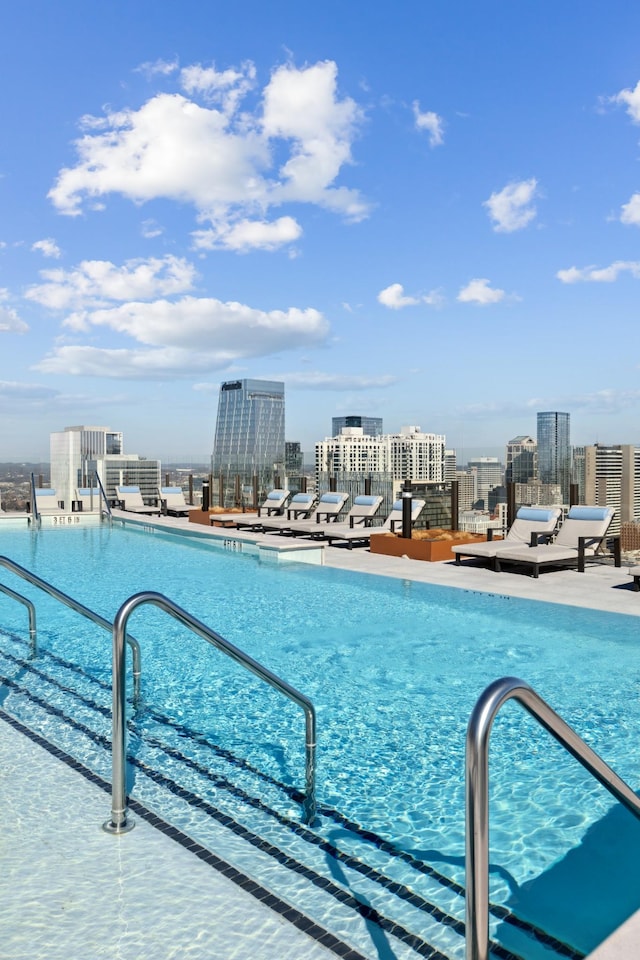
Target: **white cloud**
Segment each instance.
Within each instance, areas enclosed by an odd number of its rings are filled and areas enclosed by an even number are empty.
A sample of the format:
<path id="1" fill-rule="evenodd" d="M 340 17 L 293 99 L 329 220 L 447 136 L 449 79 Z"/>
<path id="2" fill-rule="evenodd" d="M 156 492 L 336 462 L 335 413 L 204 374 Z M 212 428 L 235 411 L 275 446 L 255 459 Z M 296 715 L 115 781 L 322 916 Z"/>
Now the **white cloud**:
<path id="1" fill-rule="evenodd" d="M 506 297 L 505 291 L 500 289 L 491 289 L 489 280 L 485 278 L 477 278 L 471 280 L 465 287 L 461 289 L 457 297 L 458 302 L 475 303 L 481 305 L 485 305 L 500 302 Z"/>
<path id="2" fill-rule="evenodd" d="M 145 75 L 149 79 L 158 75 L 163 76 L 167 76 L 175 72 L 179 68 L 179 63 L 177 59 L 170 61 L 166 61 L 159 59 L 152 62 L 145 62 L 135 69 L 135 72 L 139 72 Z"/>
<path id="3" fill-rule="evenodd" d="M 443 135 L 443 119 L 434 112 L 429 111 L 421 113 L 419 101 L 414 101 L 412 105 L 415 121 L 416 130 L 426 130 L 429 134 L 429 142 L 431 147 L 439 146 L 444 142 Z"/>
<path id="4" fill-rule="evenodd" d="M 122 266 L 116 266 L 112 262 L 95 260 L 81 262 L 78 267 L 70 271 L 59 269 L 40 271 L 45 283 L 32 286 L 26 292 L 25 296 L 51 309 L 78 308 L 89 305 L 99 305 L 107 301 L 125 301 L 133 299 L 148 299 L 186 292 L 192 288 L 196 276 L 195 268 L 184 259 L 168 255 L 162 258 L 137 259 L 128 261 Z"/>
<path id="5" fill-rule="evenodd" d="M 628 203 L 623 205 L 621 209 L 620 221 L 625 224 L 640 226 L 640 193 L 633 194 Z"/>
<path id="6" fill-rule="evenodd" d="M 615 282 L 622 273 L 629 273 L 636 279 L 640 278 L 640 261 L 616 261 L 607 267 L 601 268 L 590 266 L 580 269 L 574 266 L 564 270 L 559 270 L 555 276 L 564 283 L 569 284 L 579 282 Z"/>
<path id="7" fill-rule="evenodd" d="M 14 309 L 0 305 L 0 333 L 24 333 L 29 329 L 26 323 L 22 320 Z"/>
<path id="8" fill-rule="evenodd" d="M 51 388 L 36 384 L 29 384 L 17 382 L 5 381 L 0 381 L 0 401 L 4 410 L 6 400 L 13 404 L 17 401 L 22 402 L 38 402 L 49 401 L 57 395 L 57 391 Z"/>
<path id="9" fill-rule="evenodd" d="M 34 242 L 31 248 L 32 251 L 39 251 L 46 257 L 58 259 L 61 257 L 61 250 L 53 238 L 46 238 L 41 240 Z"/>
<path id="10" fill-rule="evenodd" d="M 285 65 L 274 71 L 252 113 L 238 108 L 254 82 L 255 68 L 246 62 L 240 69 L 220 72 L 197 65 L 180 71 L 181 84 L 194 96 L 190 99 L 178 93 L 158 93 L 139 108 L 107 112 L 104 117 L 83 117 L 84 135 L 74 143 L 79 162 L 61 170 L 48 196 L 61 214 L 78 215 L 84 206 L 115 192 L 139 204 L 159 197 L 193 205 L 199 222 L 210 223 L 215 236 L 237 240 L 233 227 L 257 219 L 264 224 L 266 211 L 285 202 L 309 203 L 328 208 L 353 221 L 366 217 L 369 207 L 357 190 L 335 185 L 343 166 L 352 162 L 351 147 L 363 121 L 362 111 L 351 98 L 340 98 L 337 91 L 337 68 L 334 62 L 323 62 L 300 69 Z M 259 230 L 255 234 L 258 245 L 264 242 L 264 233 Z M 284 158 L 278 170 L 274 170 L 275 159 Z M 212 98 L 221 101 L 222 109 L 211 104 Z M 201 94 L 205 105 L 197 103 L 194 95 Z"/>
<path id="11" fill-rule="evenodd" d="M 330 374 L 316 371 L 301 373 L 279 374 L 278 379 L 283 380 L 287 385 L 298 389 L 343 391 L 344 390 L 364 390 L 374 388 L 386 388 L 397 382 L 397 378 L 390 375 L 382 375 L 377 377 L 353 375 Z"/>
<path id="12" fill-rule="evenodd" d="M 145 219 L 141 225 L 141 234 L 146 239 L 153 239 L 164 234 L 164 228 L 159 225 L 154 219 Z"/>
<path id="13" fill-rule="evenodd" d="M 537 194 L 537 181 L 534 177 L 528 180 L 509 184 L 500 191 L 492 193 L 489 199 L 482 204 L 488 209 L 490 218 L 494 221 L 493 229 L 497 232 L 512 232 L 524 228 L 535 218 L 537 211 L 532 202 Z"/>
<path id="14" fill-rule="evenodd" d="M 640 80 L 634 89 L 624 89 L 617 94 L 609 98 L 610 102 L 621 104 L 625 105 L 629 116 L 634 123 L 640 123 Z"/>
<path id="15" fill-rule="evenodd" d="M 395 283 L 379 292 L 377 298 L 379 302 L 391 309 L 399 309 L 417 304 L 421 301 L 417 298 L 404 295 L 404 287 L 399 283 Z"/>
<path id="16" fill-rule="evenodd" d="M 302 229 L 293 217 L 284 216 L 272 222 L 244 220 L 231 224 L 220 224 L 214 229 L 195 231 L 192 234 L 195 249 L 228 249 L 240 252 L 246 252 L 252 249 L 272 250 L 295 241 L 302 235 Z"/>

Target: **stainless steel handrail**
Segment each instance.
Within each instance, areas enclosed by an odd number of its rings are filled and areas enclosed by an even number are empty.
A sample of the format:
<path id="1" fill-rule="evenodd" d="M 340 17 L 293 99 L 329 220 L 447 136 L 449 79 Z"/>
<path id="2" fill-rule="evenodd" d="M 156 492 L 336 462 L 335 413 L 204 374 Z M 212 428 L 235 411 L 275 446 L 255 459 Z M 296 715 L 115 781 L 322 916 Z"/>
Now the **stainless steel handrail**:
<path id="1" fill-rule="evenodd" d="M 113 626 L 109 621 L 23 567 L 6 557 L 0 556 L 0 565 L 10 570 L 17 575 L 104 629 L 112 634 Z M 127 634 L 126 640 L 132 650 L 133 676 L 134 689 L 133 694 L 134 704 L 139 703 L 140 693 L 141 659 L 140 646 L 136 639 Z"/>
<path id="2" fill-rule="evenodd" d="M 510 699 L 515 699 L 577 760 L 615 797 L 640 819 L 640 800 L 630 788 L 526 682 L 514 677 L 506 677 L 497 680 L 488 686 L 476 703 L 468 724 L 466 746 L 466 960 L 489 960 L 489 828 L 488 765 L 489 739 L 494 718 L 501 707 Z"/>
<path id="3" fill-rule="evenodd" d="M 41 519 L 37 504 L 35 481 L 35 476 L 32 471 L 30 480 L 31 490 L 31 511 L 36 524 L 40 525 Z"/>
<path id="4" fill-rule="evenodd" d="M 95 478 L 101 492 L 102 497 L 106 508 L 106 512 L 109 519 L 112 520 L 112 511 L 101 480 L 97 472 L 95 474 Z"/>
<path id="5" fill-rule="evenodd" d="M 31 657 L 37 657 L 37 642 L 36 619 L 36 612 L 34 603 L 20 594 L 5 586 L 0 583 L 0 592 L 17 601 L 27 607 L 29 616 L 29 628 L 31 651 Z"/>
<path id="6" fill-rule="evenodd" d="M 279 691 L 304 710 L 306 722 L 305 753 L 305 798 L 303 802 L 304 822 L 313 824 L 316 814 L 315 775 L 316 771 L 316 731 L 315 708 L 309 699 L 276 675 L 162 594 L 146 591 L 132 596 L 122 604 L 114 619 L 113 630 L 112 795 L 111 819 L 104 823 L 103 827 L 107 832 L 118 834 L 131 829 L 133 825 L 127 818 L 126 797 L 126 771 L 124 653 L 123 640 L 128 619 L 135 609 L 144 604 L 153 604 Z"/>

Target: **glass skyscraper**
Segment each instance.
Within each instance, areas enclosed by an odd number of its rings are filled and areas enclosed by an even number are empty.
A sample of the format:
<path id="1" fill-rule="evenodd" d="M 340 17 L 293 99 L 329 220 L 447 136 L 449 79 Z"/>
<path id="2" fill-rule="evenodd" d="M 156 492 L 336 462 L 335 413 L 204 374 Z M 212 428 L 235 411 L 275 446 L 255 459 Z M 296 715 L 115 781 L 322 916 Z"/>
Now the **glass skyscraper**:
<path id="1" fill-rule="evenodd" d="M 561 487 L 563 502 L 568 503 L 571 478 L 570 414 L 562 412 L 538 412 L 537 417 L 538 478 L 542 484 L 557 484 Z"/>
<path id="2" fill-rule="evenodd" d="M 221 383 L 212 460 L 212 473 L 215 477 L 224 476 L 225 500 L 229 489 L 236 484 L 235 477 L 240 477 L 240 483 L 245 487 L 251 487 L 254 475 L 258 477 L 258 491 L 261 498 L 273 485 L 275 474 L 284 479 L 285 426 L 284 382 L 244 379 Z"/>
<path id="3" fill-rule="evenodd" d="M 343 428 L 352 427 L 359 427 L 363 429 L 364 435 L 373 436 L 382 436 L 383 432 L 383 418 L 360 416 L 340 416 L 332 418 L 332 437 L 337 437 Z"/>

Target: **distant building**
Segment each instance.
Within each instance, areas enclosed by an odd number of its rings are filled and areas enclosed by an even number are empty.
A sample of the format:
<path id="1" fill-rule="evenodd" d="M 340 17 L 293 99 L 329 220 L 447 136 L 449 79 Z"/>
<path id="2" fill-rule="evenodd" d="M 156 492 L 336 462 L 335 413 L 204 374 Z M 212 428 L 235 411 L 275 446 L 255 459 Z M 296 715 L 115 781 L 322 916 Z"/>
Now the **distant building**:
<path id="1" fill-rule="evenodd" d="M 526 505 L 537 506 L 560 506 L 564 504 L 562 489 L 559 484 L 542 484 L 536 481 L 528 484 L 515 484 L 515 497 L 517 506 Z"/>
<path id="2" fill-rule="evenodd" d="M 105 490 L 107 498 L 111 501 L 117 498 L 115 487 L 125 485 L 139 486 L 144 503 L 155 505 L 158 497 L 159 488 L 161 483 L 161 464 L 159 460 L 145 458 L 135 454 L 105 455 L 88 461 L 88 481 L 94 473 L 99 476 Z"/>
<path id="3" fill-rule="evenodd" d="M 571 478 L 570 414 L 562 412 L 538 412 L 537 417 L 538 477 L 541 484 L 559 484 L 562 491 L 563 503 L 567 504 L 569 500 L 569 489 Z"/>
<path id="4" fill-rule="evenodd" d="M 501 486 L 503 479 L 503 466 L 497 458 L 489 457 L 483 457 L 472 460 L 468 462 L 468 469 L 476 474 L 476 497 L 475 506 L 479 509 L 488 509 L 488 498 L 489 490 L 497 486 Z"/>
<path id="5" fill-rule="evenodd" d="M 285 475 L 288 477 L 297 477 L 303 474 L 304 460 L 300 442 L 285 441 Z"/>
<path id="6" fill-rule="evenodd" d="M 92 426 L 80 425 L 66 427 L 62 431 L 50 433 L 50 469 L 51 485 L 56 491 L 58 500 L 64 502 L 64 509 L 71 511 L 77 488 L 89 485 L 96 470 L 95 459 L 122 454 L 123 448 L 123 434 L 104 426 Z"/>
<path id="7" fill-rule="evenodd" d="M 640 448 L 630 445 L 596 445 L 585 446 L 585 502 L 590 505 L 609 506 L 614 508 L 616 513 L 610 529 L 610 533 L 619 533 L 623 522 L 640 521 Z"/>
<path id="8" fill-rule="evenodd" d="M 456 479 L 457 464 L 456 451 L 452 449 L 444 450 L 444 481 L 450 481 Z"/>
<path id="9" fill-rule="evenodd" d="M 535 480 L 537 476 L 537 441 L 529 435 L 519 435 L 508 442 L 506 448 L 505 475 L 505 483 L 529 483 Z"/>
<path id="10" fill-rule="evenodd" d="M 243 488 L 251 488 L 255 476 L 258 482 L 258 492 L 261 499 L 273 485 L 275 475 L 283 479 L 285 462 L 285 399 L 284 382 L 244 379 L 221 383 L 212 457 L 212 472 L 215 477 L 223 476 L 225 504 L 229 505 L 238 481 Z"/>
<path id="11" fill-rule="evenodd" d="M 370 436 L 382 436 L 383 432 L 383 419 L 375 417 L 355 416 L 342 416 L 332 418 L 332 436 L 335 437 L 339 435 L 344 428 L 352 428 L 350 427 L 362 428 L 364 434 Z"/>

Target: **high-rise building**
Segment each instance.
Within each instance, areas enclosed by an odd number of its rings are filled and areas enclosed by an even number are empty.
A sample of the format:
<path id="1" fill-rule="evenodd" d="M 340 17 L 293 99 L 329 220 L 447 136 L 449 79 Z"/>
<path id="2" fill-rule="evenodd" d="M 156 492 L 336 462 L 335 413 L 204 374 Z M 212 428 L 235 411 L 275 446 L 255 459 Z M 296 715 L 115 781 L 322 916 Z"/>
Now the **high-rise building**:
<path id="1" fill-rule="evenodd" d="M 298 477 L 302 475 L 304 465 L 303 454 L 300 442 L 289 441 L 285 441 L 285 475 L 288 477 Z"/>
<path id="2" fill-rule="evenodd" d="M 528 435 L 519 435 L 508 442 L 506 448 L 505 483 L 518 483 L 527 484 L 533 482 L 537 476 L 537 441 Z"/>
<path id="3" fill-rule="evenodd" d="M 640 522 L 640 448 L 630 445 L 595 445 L 585 446 L 585 502 L 594 505 L 613 507 L 616 512 L 609 533 L 620 533 L 622 523 L 630 521 Z"/>
<path id="4" fill-rule="evenodd" d="M 542 484 L 560 484 L 564 504 L 569 502 L 569 490 L 571 478 L 570 414 L 562 412 L 537 412 L 538 478 Z"/>
<path id="5" fill-rule="evenodd" d="M 476 506 L 481 509 L 488 510 L 488 498 L 489 490 L 502 485 L 503 477 L 503 466 L 497 458 L 489 457 L 483 457 L 468 461 L 468 469 L 476 474 Z"/>
<path id="6" fill-rule="evenodd" d="M 344 428 L 362 428 L 364 434 L 370 436 L 381 436 L 383 433 L 383 418 L 359 416 L 355 415 L 351 416 L 332 417 L 332 437 L 338 437 Z"/>
<path id="7" fill-rule="evenodd" d="M 216 476 L 223 475 L 226 503 L 232 490 L 237 488 L 237 477 L 242 487 L 252 487 L 253 478 L 257 477 L 259 498 L 263 498 L 274 482 L 274 475 L 283 478 L 285 459 L 285 407 L 284 382 L 244 379 L 222 382 L 220 389 L 212 462 L 212 473 Z"/>
<path id="8" fill-rule="evenodd" d="M 56 491 L 58 500 L 63 501 L 67 510 L 72 510 L 72 503 L 76 498 L 76 490 L 93 482 L 91 475 L 95 473 L 95 459 L 107 456 L 123 454 L 123 436 L 121 432 L 112 431 L 109 427 L 80 425 L 65 427 L 63 431 L 50 433 L 50 457 L 51 485 Z"/>

